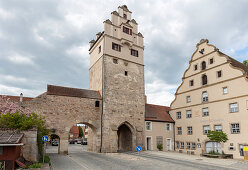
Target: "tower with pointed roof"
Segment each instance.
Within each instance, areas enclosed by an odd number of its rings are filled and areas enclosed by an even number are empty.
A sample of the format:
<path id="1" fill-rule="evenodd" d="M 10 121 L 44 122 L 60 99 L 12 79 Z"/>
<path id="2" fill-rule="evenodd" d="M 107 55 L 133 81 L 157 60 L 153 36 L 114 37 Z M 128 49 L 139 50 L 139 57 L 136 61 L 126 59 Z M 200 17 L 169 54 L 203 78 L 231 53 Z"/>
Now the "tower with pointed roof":
<path id="1" fill-rule="evenodd" d="M 96 34 L 96 39 L 90 41 L 90 47 L 89 51 L 90 57 L 90 80 L 89 84 L 90 90 L 98 90 L 102 96 L 102 119 L 101 152 L 110 152 L 134 150 L 137 145 L 144 146 L 144 124 L 145 102 L 144 73 L 144 61 L 143 50 L 144 52 L 143 38 L 142 34 L 138 31 L 138 24 L 132 17 L 132 13 L 125 5 L 118 7 L 118 12 L 114 10 L 111 14 L 111 20 L 107 19 L 104 23 L 104 31 Z"/>

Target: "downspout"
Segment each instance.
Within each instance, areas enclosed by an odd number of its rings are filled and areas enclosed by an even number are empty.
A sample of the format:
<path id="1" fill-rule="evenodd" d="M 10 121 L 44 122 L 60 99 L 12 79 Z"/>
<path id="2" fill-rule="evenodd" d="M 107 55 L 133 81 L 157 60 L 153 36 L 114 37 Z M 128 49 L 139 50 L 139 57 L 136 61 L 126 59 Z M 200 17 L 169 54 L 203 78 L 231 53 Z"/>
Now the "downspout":
<path id="1" fill-rule="evenodd" d="M 102 63 L 102 103 L 101 118 L 101 138 L 100 149 L 100 153 L 102 153 L 102 149 L 103 137 L 103 129 L 102 131 L 103 127 L 103 111 L 104 95 L 104 75 L 105 77 L 104 70 L 104 58 L 105 42 L 105 37 L 103 34 L 103 48 Z"/>

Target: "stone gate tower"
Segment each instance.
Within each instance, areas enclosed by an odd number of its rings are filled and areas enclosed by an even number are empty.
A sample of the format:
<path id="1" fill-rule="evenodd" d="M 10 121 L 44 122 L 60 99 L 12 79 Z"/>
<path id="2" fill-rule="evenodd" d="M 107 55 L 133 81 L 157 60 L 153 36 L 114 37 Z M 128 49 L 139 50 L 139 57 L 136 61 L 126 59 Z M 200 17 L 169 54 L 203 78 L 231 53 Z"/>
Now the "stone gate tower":
<path id="1" fill-rule="evenodd" d="M 90 47 L 89 51 L 90 55 L 90 90 L 98 90 L 102 96 L 102 102 L 101 148 L 101 152 L 112 152 L 134 150 L 137 145 L 144 147 L 144 125 L 145 103 L 144 74 L 144 63 L 143 50 L 144 52 L 143 38 L 142 34 L 138 32 L 138 23 L 131 17 L 132 12 L 128 9 L 126 5 L 118 7 L 118 11 L 111 12 L 111 20 L 107 19 L 104 23 L 104 31 L 96 34 L 96 40 L 90 41 Z"/>

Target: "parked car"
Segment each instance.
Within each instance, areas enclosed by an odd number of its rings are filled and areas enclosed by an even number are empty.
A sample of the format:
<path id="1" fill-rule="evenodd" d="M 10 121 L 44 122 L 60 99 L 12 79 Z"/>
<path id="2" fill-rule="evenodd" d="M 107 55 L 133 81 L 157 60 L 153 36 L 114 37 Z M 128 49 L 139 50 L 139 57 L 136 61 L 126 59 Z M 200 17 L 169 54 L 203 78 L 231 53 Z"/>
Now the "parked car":
<path id="1" fill-rule="evenodd" d="M 75 144 L 75 140 L 71 140 L 70 139 L 69 144 Z"/>
<path id="2" fill-rule="evenodd" d="M 53 140 L 52 142 L 52 146 L 58 146 L 58 141 L 57 140 Z"/>
<path id="3" fill-rule="evenodd" d="M 77 140 L 77 144 L 81 144 L 83 142 L 81 140 Z"/>
<path id="4" fill-rule="evenodd" d="M 82 143 L 80 144 L 83 145 L 87 145 L 87 139 L 83 139 Z"/>

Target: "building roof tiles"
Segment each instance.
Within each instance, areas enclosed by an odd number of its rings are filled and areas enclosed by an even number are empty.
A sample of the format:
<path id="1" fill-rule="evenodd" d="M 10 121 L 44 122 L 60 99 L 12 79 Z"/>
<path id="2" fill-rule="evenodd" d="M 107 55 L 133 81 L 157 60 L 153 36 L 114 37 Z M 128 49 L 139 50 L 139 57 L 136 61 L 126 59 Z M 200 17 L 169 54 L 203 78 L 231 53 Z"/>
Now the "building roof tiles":
<path id="1" fill-rule="evenodd" d="M 171 117 L 169 113 L 168 113 L 170 109 L 170 107 L 157 105 L 147 104 L 145 106 L 145 120 L 148 121 L 154 121 L 165 122 L 169 122 L 174 123 L 174 121 Z"/>

